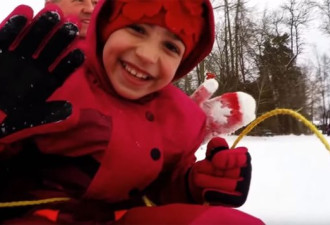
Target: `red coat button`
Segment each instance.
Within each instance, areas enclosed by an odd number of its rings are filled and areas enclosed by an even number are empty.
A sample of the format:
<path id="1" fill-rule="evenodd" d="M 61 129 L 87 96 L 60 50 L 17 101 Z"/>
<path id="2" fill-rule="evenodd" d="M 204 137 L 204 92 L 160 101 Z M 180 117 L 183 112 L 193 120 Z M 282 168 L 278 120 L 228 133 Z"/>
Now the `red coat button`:
<path id="1" fill-rule="evenodd" d="M 151 151 L 151 158 L 156 161 L 157 160 L 159 160 L 161 156 L 161 153 L 159 149 L 155 148 L 154 147 Z"/>
<path id="2" fill-rule="evenodd" d="M 152 113 L 149 111 L 147 111 L 145 115 L 147 120 L 151 122 L 154 121 L 154 117 L 153 113 Z"/>

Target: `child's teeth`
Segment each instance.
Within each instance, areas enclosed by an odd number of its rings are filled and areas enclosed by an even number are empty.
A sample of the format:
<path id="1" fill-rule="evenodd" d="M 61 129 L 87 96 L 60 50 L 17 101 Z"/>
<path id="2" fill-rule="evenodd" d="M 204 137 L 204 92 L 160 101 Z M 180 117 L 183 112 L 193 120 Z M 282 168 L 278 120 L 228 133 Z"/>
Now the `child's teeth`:
<path id="1" fill-rule="evenodd" d="M 136 71 L 136 70 L 130 67 L 125 63 L 123 63 L 124 67 L 128 72 L 134 76 L 139 78 L 142 79 L 147 79 L 148 77 L 148 76 Z"/>

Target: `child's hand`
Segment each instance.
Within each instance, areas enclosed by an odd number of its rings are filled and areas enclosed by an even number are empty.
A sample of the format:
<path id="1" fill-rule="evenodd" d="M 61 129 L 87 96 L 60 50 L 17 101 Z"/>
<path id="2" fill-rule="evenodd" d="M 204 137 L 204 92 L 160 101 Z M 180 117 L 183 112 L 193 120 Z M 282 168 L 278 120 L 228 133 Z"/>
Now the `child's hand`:
<path id="1" fill-rule="evenodd" d="M 243 92 L 236 92 L 226 93 L 220 96 L 210 99 L 209 99 L 218 88 L 218 82 L 214 79 L 208 79 L 190 96 L 201 108 L 205 113 L 207 117 L 206 122 L 206 135 L 204 141 L 207 142 L 213 137 L 217 136 L 221 134 L 226 134 L 231 133 L 242 127 L 246 125 L 255 119 L 255 111 L 256 105 L 255 101 L 253 97 Z"/>
<path id="2" fill-rule="evenodd" d="M 30 7 L 21 5 L 14 10 L 0 25 L 0 108 L 7 116 L 0 126 L 0 137 L 6 136 L 12 133 L 26 128 L 59 121 L 68 117 L 71 113 L 71 104 L 65 101 L 46 102 L 47 98 L 60 86 L 73 71 L 83 63 L 84 59 L 83 53 L 79 50 L 74 50 L 64 55 L 63 53 L 76 38 L 78 31 L 78 27 L 71 23 L 64 21 L 58 9 L 54 8 L 42 10 L 38 15 L 32 18 L 33 12 Z"/>
<path id="3" fill-rule="evenodd" d="M 227 142 L 223 139 L 218 137 L 212 139 L 207 146 L 206 159 L 195 163 L 190 172 L 189 177 L 189 185 L 191 194 L 194 199 L 199 202 L 204 200 L 215 205 L 227 205 L 237 207 L 243 205 L 246 200 L 248 193 L 250 184 L 252 167 L 251 166 L 251 158 L 246 148 L 244 147 L 240 147 L 233 149 L 229 149 Z"/>

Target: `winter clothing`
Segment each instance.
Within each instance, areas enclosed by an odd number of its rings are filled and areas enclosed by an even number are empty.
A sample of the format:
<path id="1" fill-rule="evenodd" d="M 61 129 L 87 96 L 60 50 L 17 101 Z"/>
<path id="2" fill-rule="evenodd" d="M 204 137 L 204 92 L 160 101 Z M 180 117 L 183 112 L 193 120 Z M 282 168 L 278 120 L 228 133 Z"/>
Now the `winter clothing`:
<path id="1" fill-rule="evenodd" d="M 127 100 L 117 95 L 107 78 L 100 57 L 103 42 L 100 37 L 105 13 L 109 16 L 112 1 L 99 2 L 94 12 L 94 23 L 90 23 L 90 32 L 87 36 L 86 63 L 66 80 L 62 86 L 54 92 L 48 101 L 65 100 L 72 104 L 72 115 L 65 120 L 51 125 L 43 125 L 21 131 L 2 139 L 2 145 L 6 147 L 2 152 L 2 164 L 8 172 L 3 174 L 3 178 L 8 184 L 0 190 L 0 199 L 4 201 L 36 199 L 55 197 L 70 197 L 71 201 L 18 209 L 5 209 L 7 217 L 3 224 L 42 224 L 46 223 L 103 224 L 125 224 L 138 223 L 142 224 L 171 223 L 195 224 L 200 223 L 225 223 L 232 220 L 238 223 L 253 224 L 263 224 L 260 220 L 238 211 L 226 208 L 172 203 L 191 203 L 189 196 L 188 172 L 195 162 L 194 153 L 203 141 L 205 134 L 205 115 L 198 105 L 180 90 L 171 84 L 158 92 L 153 93 L 138 100 Z M 184 60 L 177 74 L 177 79 L 192 68 L 201 59 L 195 56 L 201 57 L 209 53 L 210 44 L 199 41 L 196 48 L 191 50 L 191 54 Z M 143 207 L 139 208 L 134 207 L 143 205 L 141 198 L 144 194 L 158 205 L 170 205 L 152 208 Z M 129 209 L 123 217 L 115 222 L 117 211 L 123 209 Z M 208 18 L 212 18 L 210 3 L 206 0 L 202 0 L 208 12 Z M 23 149 L 12 160 L 10 149 Z M 161 214 L 168 216 L 169 220 L 163 221 L 157 216 Z M 23 219 L 10 219 L 13 215 L 19 215 Z M 183 214 L 171 214 L 174 210 Z"/>
<path id="2" fill-rule="evenodd" d="M 184 55 L 187 56 L 198 41 L 202 31 L 204 21 L 202 17 L 203 10 L 200 6 L 202 0 L 181 2 L 169 1 L 163 1 L 138 2 L 123 0 L 116 0 L 113 5 L 113 13 L 108 21 L 106 20 L 105 28 L 101 32 L 103 41 L 106 41 L 111 33 L 119 28 L 121 28 L 136 23 L 156 24 L 165 27 L 174 34 L 178 36 L 184 43 L 186 48 Z M 181 6 L 185 9 L 183 14 L 180 10 Z M 136 10 L 137 7 L 141 10 Z M 178 10 L 180 13 L 177 13 Z"/>
<path id="3" fill-rule="evenodd" d="M 206 122 L 205 134 L 204 143 L 206 143 L 213 137 L 220 135 L 229 134 L 234 132 L 238 129 L 248 124 L 255 119 L 256 103 L 253 97 L 247 93 L 241 92 L 231 92 L 225 93 L 219 96 L 209 99 L 211 97 L 218 87 L 216 80 L 211 78 L 212 79 L 206 79 L 206 81 L 200 85 L 197 89 L 191 96 L 192 100 L 196 102 L 204 112 L 207 117 Z"/>
<path id="4" fill-rule="evenodd" d="M 68 23 L 59 25 L 60 19 L 58 13 L 54 12 L 40 12 L 38 19 L 30 28 L 26 33 L 24 30 L 32 19 L 32 14 L 29 15 L 29 7 L 22 6 L 17 8 L 9 18 L 10 22 L 2 24 L 0 48 L 0 67 L 2 70 L 0 74 L 0 108 L 6 115 L 0 126 L 0 137 L 4 137 L 19 130 L 40 124 L 46 124 L 62 120 L 68 117 L 71 113 L 71 105 L 65 101 L 46 102 L 47 98 L 54 92 L 75 69 L 81 65 L 84 60 L 84 56 L 80 50 L 75 50 L 68 53 L 60 59 L 62 50 L 66 49 L 75 39 L 78 32 L 78 27 L 71 23 Z M 52 40 L 46 45 L 44 41 L 48 33 L 55 32 Z M 25 37 L 22 41 L 15 43 L 15 39 L 23 33 L 25 32 Z M 33 56 L 36 50 L 44 46 L 38 55 Z M 49 71 L 48 68 L 57 62 L 53 70 Z M 38 117 L 34 112 L 38 111 Z M 49 43 L 53 44 L 50 48 Z M 26 74 L 32 74 L 27 77 Z"/>
<path id="5" fill-rule="evenodd" d="M 201 196 L 203 196 L 205 200 L 215 205 L 221 204 L 238 207 L 244 204 L 247 198 L 250 185 L 252 168 L 251 163 L 251 158 L 246 148 L 240 147 L 229 150 L 228 144 L 223 138 L 215 137 L 207 144 L 206 158 L 194 164 L 191 169 L 190 176 L 191 193 L 196 199 Z"/>
<path id="6" fill-rule="evenodd" d="M 200 61 L 206 57 L 213 47 L 214 39 L 214 19 L 212 6 L 208 0 L 200 0 L 188 1 L 184 0 L 174 1 L 155 1 L 151 0 L 142 2 L 138 2 L 129 0 L 107 1 L 108 6 L 103 7 L 103 11 L 100 12 L 98 26 L 103 28 L 100 35 L 102 40 L 106 40 L 110 33 L 111 33 L 119 28 L 135 23 L 161 24 L 179 37 L 184 42 L 186 49 L 183 61 L 177 71 L 175 78 L 177 80 L 191 71 Z M 111 16 L 109 19 L 109 8 L 113 11 Z M 207 19 L 202 20 L 202 16 Z M 203 4 L 202 8 L 199 6 Z"/>

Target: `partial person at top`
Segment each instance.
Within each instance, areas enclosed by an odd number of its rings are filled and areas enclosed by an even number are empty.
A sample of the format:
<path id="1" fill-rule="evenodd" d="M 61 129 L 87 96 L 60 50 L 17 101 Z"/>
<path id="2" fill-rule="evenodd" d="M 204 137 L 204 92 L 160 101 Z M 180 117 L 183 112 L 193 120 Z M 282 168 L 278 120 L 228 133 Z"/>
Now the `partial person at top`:
<path id="1" fill-rule="evenodd" d="M 98 0 L 45 0 L 45 5 L 52 3 L 58 5 L 61 9 L 65 17 L 66 16 L 74 16 L 78 19 L 81 24 L 79 35 L 80 38 L 85 38 L 90 21 L 92 13 L 95 7 L 98 2 Z"/>

